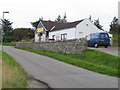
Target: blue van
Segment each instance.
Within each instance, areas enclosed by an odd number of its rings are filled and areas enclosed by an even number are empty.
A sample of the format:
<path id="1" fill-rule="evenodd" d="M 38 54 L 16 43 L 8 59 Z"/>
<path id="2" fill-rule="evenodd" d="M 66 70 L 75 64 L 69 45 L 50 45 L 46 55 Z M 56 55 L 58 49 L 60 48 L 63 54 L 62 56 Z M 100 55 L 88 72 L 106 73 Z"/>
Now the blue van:
<path id="1" fill-rule="evenodd" d="M 102 32 L 99 33 L 92 33 L 87 36 L 87 45 L 89 46 L 93 46 L 97 48 L 99 46 L 105 46 L 106 49 L 110 44 L 110 39 L 108 33 Z"/>

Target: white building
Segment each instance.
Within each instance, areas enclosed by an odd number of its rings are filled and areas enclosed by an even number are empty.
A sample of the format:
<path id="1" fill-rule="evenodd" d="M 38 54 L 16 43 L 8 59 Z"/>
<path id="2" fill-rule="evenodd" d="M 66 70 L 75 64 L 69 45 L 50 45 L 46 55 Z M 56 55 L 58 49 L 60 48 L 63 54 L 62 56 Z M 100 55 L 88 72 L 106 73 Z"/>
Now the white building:
<path id="1" fill-rule="evenodd" d="M 103 31 L 99 29 L 88 19 L 82 19 L 84 20 L 74 21 L 76 22 L 65 23 L 61 23 L 50 21 L 40 21 L 39 26 L 38 24 L 38 28 L 35 34 L 35 42 L 39 42 L 41 39 L 41 41 L 45 41 L 49 39 L 60 40 L 76 39 L 80 38 L 85 37 L 89 34 L 91 33 L 102 32 L 103 32 Z M 43 33 L 40 38 L 39 34 L 38 36 L 38 31 L 39 33 L 41 32 Z"/>

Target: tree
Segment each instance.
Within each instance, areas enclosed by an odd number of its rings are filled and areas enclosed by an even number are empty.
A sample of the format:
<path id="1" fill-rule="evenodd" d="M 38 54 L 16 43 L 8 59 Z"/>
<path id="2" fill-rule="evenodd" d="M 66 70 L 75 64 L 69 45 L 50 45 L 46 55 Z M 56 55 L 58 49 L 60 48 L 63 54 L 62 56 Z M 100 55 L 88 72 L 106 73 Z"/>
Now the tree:
<path id="1" fill-rule="evenodd" d="M 6 19 L 2 19 L 1 22 L 2 20 L 3 30 L 4 34 L 6 32 L 14 30 L 12 28 L 12 23 L 14 22 L 10 22 L 10 21 Z"/>
<path id="2" fill-rule="evenodd" d="M 66 24 L 67 20 L 66 17 L 67 19 L 66 12 L 62 20 L 64 24 L 65 22 Z"/>
<path id="3" fill-rule="evenodd" d="M 61 16 L 59 14 L 55 21 L 57 22 L 61 22 Z"/>
<path id="4" fill-rule="evenodd" d="M 93 21 L 92 20 L 92 16 L 90 14 L 89 19 L 92 23 Z"/>
<path id="5" fill-rule="evenodd" d="M 30 28 L 17 28 L 13 30 L 12 36 L 12 40 L 15 41 L 28 40 L 34 38 L 34 31 Z"/>
<path id="6" fill-rule="evenodd" d="M 99 18 L 98 19 L 94 21 L 94 25 L 101 30 L 103 30 L 102 27 L 104 27 L 100 25 Z"/>
<path id="7" fill-rule="evenodd" d="M 12 29 L 13 31 L 12 24 L 14 22 L 10 22 L 10 21 L 6 19 L 2 19 L 1 22 L 2 20 L 3 30 L 3 34 L 4 32 L 3 38 L 3 42 L 11 42 L 12 40 Z"/>
<path id="8" fill-rule="evenodd" d="M 116 33 L 120 34 L 120 26 L 118 22 L 118 19 L 115 17 L 114 17 L 110 25 L 110 33 L 115 34 L 115 33 L 118 34 Z"/>
<path id="9" fill-rule="evenodd" d="M 3 42 L 8 43 L 6 42 L 11 42 L 12 40 L 12 32 L 8 31 L 9 32 L 5 32 L 3 36 Z"/>
<path id="10" fill-rule="evenodd" d="M 43 20 L 43 17 L 40 17 L 42 18 L 38 18 L 40 19 L 34 22 L 31 22 L 31 24 L 36 30 L 37 28 L 37 27 L 39 23 L 39 22 Z"/>
<path id="11" fill-rule="evenodd" d="M 61 23 L 66 23 L 67 21 L 66 17 L 67 19 L 67 17 L 65 12 L 65 14 L 62 19 L 60 15 L 59 14 L 55 21 Z"/>

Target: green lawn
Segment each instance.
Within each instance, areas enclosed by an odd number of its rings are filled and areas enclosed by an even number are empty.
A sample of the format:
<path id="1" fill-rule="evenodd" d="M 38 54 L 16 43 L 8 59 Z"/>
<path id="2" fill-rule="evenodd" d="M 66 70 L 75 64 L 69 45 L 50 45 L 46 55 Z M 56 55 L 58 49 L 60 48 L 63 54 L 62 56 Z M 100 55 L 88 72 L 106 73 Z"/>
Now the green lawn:
<path id="1" fill-rule="evenodd" d="M 3 45 L 8 46 L 16 46 L 16 43 L 3 43 Z"/>
<path id="2" fill-rule="evenodd" d="M 101 52 L 100 51 L 90 50 L 89 49 L 80 54 L 70 54 L 58 53 L 47 51 L 35 50 L 20 48 L 16 47 L 19 49 L 25 50 L 39 54 L 51 57 L 60 61 L 64 61 L 63 62 L 71 64 L 85 69 L 100 73 L 112 76 L 119 77 L 120 75 L 118 75 L 118 62 L 120 59 L 120 58 L 117 57 L 112 55 Z"/>
<path id="3" fill-rule="evenodd" d="M 113 46 L 119 46 L 120 48 L 120 40 L 119 42 L 120 38 L 120 35 L 118 34 L 113 34 Z"/>
<path id="4" fill-rule="evenodd" d="M 78 59 L 85 61 L 100 65 L 106 66 L 111 68 L 118 69 L 118 57 L 108 54 L 106 54 L 106 53 L 94 50 L 93 50 L 87 49 L 89 50 L 82 52 L 84 53 L 78 54 L 73 55 L 75 54 L 68 54 L 68 56 L 72 56 L 70 57 Z"/>
<path id="5" fill-rule="evenodd" d="M 2 63 L 2 70 L 3 68 L 2 77 L 3 75 L 2 80 L 2 88 L 26 88 L 27 86 L 27 82 L 28 78 L 26 78 L 27 73 L 21 68 L 21 67 L 12 57 L 7 54 L 3 52 L 2 55 L 3 62 Z"/>
<path id="6" fill-rule="evenodd" d="M 0 50 L 0 90 L 2 89 L 2 52 Z"/>

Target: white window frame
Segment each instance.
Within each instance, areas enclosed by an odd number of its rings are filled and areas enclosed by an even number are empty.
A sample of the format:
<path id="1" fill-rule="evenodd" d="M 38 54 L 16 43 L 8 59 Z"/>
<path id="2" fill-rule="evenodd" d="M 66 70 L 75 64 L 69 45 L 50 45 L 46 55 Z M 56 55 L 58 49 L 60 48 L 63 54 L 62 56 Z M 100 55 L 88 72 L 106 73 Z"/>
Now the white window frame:
<path id="1" fill-rule="evenodd" d="M 61 40 L 67 40 L 67 33 L 63 33 L 65 34 L 61 34 Z"/>

